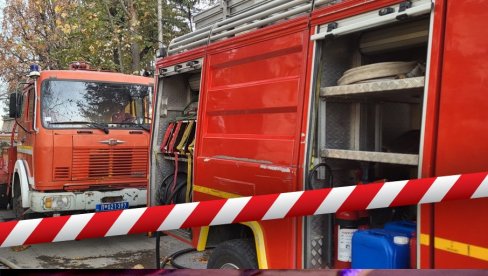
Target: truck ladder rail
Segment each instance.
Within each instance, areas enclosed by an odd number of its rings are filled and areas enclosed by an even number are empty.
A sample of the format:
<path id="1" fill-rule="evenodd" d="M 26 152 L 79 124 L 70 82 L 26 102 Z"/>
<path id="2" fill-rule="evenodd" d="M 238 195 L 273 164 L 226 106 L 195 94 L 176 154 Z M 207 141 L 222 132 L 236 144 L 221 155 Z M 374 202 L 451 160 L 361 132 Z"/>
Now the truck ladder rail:
<path id="1" fill-rule="evenodd" d="M 203 28 L 176 38 L 171 41 L 168 50 L 168 54 L 175 54 L 201 46 L 222 39 L 235 36 L 253 29 L 276 23 L 277 21 L 303 14 L 311 12 L 313 1 L 309 0 L 276 0 L 255 6 L 256 7 L 232 17 L 217 22 L 211 26 L 207 26 Z M 315 7 L 330 4 L 334 4 L 343 1 L 331 0 L 315 0 Z"/>

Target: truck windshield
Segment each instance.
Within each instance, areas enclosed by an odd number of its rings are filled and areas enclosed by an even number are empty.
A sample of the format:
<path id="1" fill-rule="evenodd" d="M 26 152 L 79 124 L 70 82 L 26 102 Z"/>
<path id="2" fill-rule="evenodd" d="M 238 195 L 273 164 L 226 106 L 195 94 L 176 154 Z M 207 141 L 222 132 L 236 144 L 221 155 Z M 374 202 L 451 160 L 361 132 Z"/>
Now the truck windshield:
<path id="1" fill-rule="evenodd" d="M 44 127 L 51 128 L 89 128 L 94 126 L 94 124 L 103 125 L 109 128 L 119 128 L 148 129 L 150 124 L 151 114 L 151 106 L 152 88 L 150 85 L 85 81 L 59 80 L 47 80 L 42 83 L 41 92 L 42 103 L 41 108 L 42 120 Z"/>

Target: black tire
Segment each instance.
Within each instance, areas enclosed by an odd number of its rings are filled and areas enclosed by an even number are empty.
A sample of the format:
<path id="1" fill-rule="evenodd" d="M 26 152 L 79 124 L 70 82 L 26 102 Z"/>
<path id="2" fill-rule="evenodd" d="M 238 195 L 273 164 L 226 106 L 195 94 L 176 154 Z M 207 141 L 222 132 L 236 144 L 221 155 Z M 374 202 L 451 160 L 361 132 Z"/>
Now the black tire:
<path id="1" fill-rule="evenodd" d="M 7 209 L 7 207 L 10 201 L 10 198 L 8 197 L 7 190 L 7 184 L 0 184 L 0 209 Z"/>
<path id="2" fill-rule="evenodd" d="M 258 265 L 257 261 L 256 250 L 253 241 L 249 239 L 236 239 L 223 242 L 216 247 L 211 254 L 206 268 L 213 269 L 258 269 Z"/>
<path id="3" fill-rule="evenodd" d="M 24 218 L 24 213 L 26 209 L 22 207 L 22 200 L 20 186 L 20 182 L 17 176 L 14 179 L 14 194 L 12 198 L 12 209 L 14 213 L 16 219 L 20 219 L 19 220 Z"/>

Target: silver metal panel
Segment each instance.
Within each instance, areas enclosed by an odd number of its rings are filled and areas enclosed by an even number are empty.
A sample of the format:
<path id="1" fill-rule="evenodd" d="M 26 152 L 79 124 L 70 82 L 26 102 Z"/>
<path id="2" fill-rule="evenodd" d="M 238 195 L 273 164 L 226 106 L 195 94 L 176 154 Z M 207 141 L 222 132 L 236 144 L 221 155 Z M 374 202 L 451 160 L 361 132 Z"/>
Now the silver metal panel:
<path id="1" fill-rule="evenodd" d="M 221 3 L 199 13 L 194 15 L 193 19 L 195 23 L 196 29 L 200 29 L 210 25 L 216 22 L 226 19 L 225 14 L 223 10 L 223 6 L 227 6 L 227 16 L 232 17 L 244 12 L 248 11 L 263 5 L 274 0 L 221 0 L 226 3 Z"/>
<path id="2" fill-rule="evenodd" d="M 303 178 L 303 183 L 306 183 L 308 168 L 312 161 L 312 155 L 314 155 L 314 166 L 320 162 L 320 158 L 316 158 L 319 154 L 318 149 L 325 147 L 325 135 L 320 135 L 320 141 L 317 147 L 315 137 L 321 133 L 317 133 L 317 125 L 313 124 L 316 120 L 321 120 L 318 124 L 319 129 L 325 129 L 325 116 L 316 116 L 319 114 L 316 109 L 320 110 L 325 107 L 325 103 L 316 96 L 318 86 L 316 82 L 320 80 L 319 73 L 321 66 L 319 61 L 321 54 L 321 48 L 314 44 L 313 58 L 314 62 L 313 71 L 310 82 L 312 83 L 309 93 L 309 100 L 310 107 L 307 121 L 309 126 L 309 132 L 306 138 L 307 151 L 305 160 L 303 164 L 304 171 Z M 303 229 L 303 238 L 302 249 L 305 254 L 302 254 L 303 268 L 321 268 L 325 266 L 326 257 L 324 251 L 320 245 L 324 243 L 323 237 L 324 233 L 324 228 L 322 216 L 309 216 L 303 218 L 302 231 Z M 316 106 L 321 105 L 321 107 Z"/>
<path id="3" fill-rule="evenodd" d="M 311 236 L 310 242 L 309 263 L 307 269 L 321 269 L 326 268 L 325 257 L 326 252 L 324 252 L 326 242 L 325 237 L 321 236 Z M 317 216 L 313 216 L 311 223 L 312 227 L 316 225 L 320 226 L 318 231 L 311 230 L 315 233 L 324 233 L 324 229 L 322 222 L 322 218 Z"/>
<path id="4" fill-rule="evenodd" d="M 316 0 L 315 3 L 315 7 L 313 8 L 317 9 L 316 8 L 328 6 L 343 2 L 345 0 Z"/>
<path id="5" fill-rule="evenodd" d="M 325 133 L 326 141 L 326 147 L 329 148 L 347 149 L 351 149 L 354 140 L 350 138 L 354 136 L 351 132 L 353 129 L 350 127 L 353 125 L 352 110 L 351 104 L 347 103 L 327 103 L 325 115 L 326 121 L 326 129 Z M 323 130 L 319 130 L 319 132 Z"/>
<path id="6" fill-rule="evenodd" d="M 414 166 L 418 165 L 419 160 L 419 156 L 415 154 L 408 154 L 392 153 L 380 152 L 358 151 L 347 150 L 331 149 L 323 149 L 321 153 L 322 157 L 329 158 L 343 159 L 352 160 L 372 162 L 385 163 L 395 164 L 410 165 Z"/>
<path id="7" fill-rule="evenodd" d="M 169 54 L 191 49 L 219 39 L 225 39 L 241 33 L 247 32 L 255 28 L 275 23 L 280 20 L 294 16 L 310 10 L 309 0 L 295 0 L 291 1 L 283 0 L 276 0 L 265 4 L 256 8 L 218 22 L 212 26 L 208 26 L 194 32 L 175 39 L 170 43 L 168 50 Z"/>
<path id="8" fill-rule="evenodd" d="M 165 160 L 169 160 L 174 161 L 175 159 L 175 157 L 173 156 L 163 155 L 163 157 Z M 188 160 L 188 159 L 184 157 L 180 157 L 177 159 L 181 162 L 187 162 Z M 158 153 L 161 154 L 163 153 Z"/>
<path id="9" fill-rule="evenodd" d="M 173 54 L 198 47 L 214 41 L 225 39 L 248 32 L 259 27 L 271 25 L 281 21 L 308 13 L 312 11 L 312 0 L 294 0 L 290 1 L 282 0 L 225 0 L 226 2 L 221 5 L 213 7 L 195 16 L 194 20 L 197 26 L 197 30 L 189 34 L 173 39 L 168 48 L 168 53 Z M 342 1 L 324 0 L 315 1 L 316 6 L 331 5 Z"/>
<path id="10" fill-rule="evenodd" d="M 327 101 L 319 104 L 319 128 L 317 131 L 318 138 L 320 148 L 352 149 L 354 128 L 350 127 L 354 124 L 353 109 L 351 103 L 329 102 Z M 338 39 L 321 41 L 319 45 L 322 49 L 322 56 L 318 65 L 321 67 L 320 74 L 320 86 L 323 87 L 333 86 L 346 70 L 349 69 L 351 63 L 350 59 L 351 57 L 350 53 L 354 51 L 354 38 L 343 37 Z"/>
<path id="11" fill-rule="evenodd" d="M 216 22 L 220 21 L 223 19 L 222 12 L 222 8 L 220 4 L 219 4 L 203 11 L 193 16 L 193 22 L 195 23 L 195 27 L 198 31 L 199 30 L 205 27 L 210 26 Z"/>
<path id="12" fill-rule="evenodd" d="M 425 85 L 425 77 L 415 77 L 413 78 L 398 79 L 388 80 L 381 80 L 364 83 L 346 85 L 338 86 L 334 86 L 321 88 L 321 97 L 340 96 L 346 96 L 353 95 L 374 93 L 383 92 L 397 92 L 403 90 L 419 88 L 423 88 Z"/>
<path id="13" fill-rule="evenodd" d="M 203 60 L 203 58 L 199 58 L 201 59 L 196 59 L 191 61 L 187 61 L 182 63 L 170 66 L 163 68 L 160 69 L 159 74 L 158 76 L 163 77 L 168 77 L 173 75 L 191 72 L 199 72 L 202 66 Z"/>
<path id="14" fill-rule="evenodd" d="M 327 23 L 323 25 L 326 28 L 321 28 L 321 31 L 310 38 L 313 40 L 318 40 L 323 39 L 330 35 L 335 36 L 344 35 L 369 29 L 398 21 L 397 17 L 402 16 L 411 17 L 429 14 L 432 8 L 432 0 L 412 0 L 412 7 L 403 11 L 399 11 L 399 4 L 389 6 L 395 10 L 395 12 L 381 16 L 379 14 L 379 9 L 337 21 L 338 27 L 332 30 L 327 31 Z"/>
<path id="15" fill-rule="evenodd" d="M 174 172 L 174 158 L 162 155 L 160 151 L 160 146 L 166 130 L 170 122 L 181 115 L 184 108 L 191 100 L 191 93 L 187 77 L 183 74 L 174 74 L 169 77 L 159 78 L 160 84 L 158 91 L 158 99 L 155 116 L 155 127 L 153 134 L 152 148 L 151 180 L 150 184 L 151 186 L 151 204 L 155 206 L 156 202 L 155 193 L 161 184 L 164 177 Z M 186 172 L 187 166 L 183 163 L 186 159 L 180 159 L 179 171 Z M 184 68 L 191 69 L 188 66 Z M 188 72 L 191 70 L 183 70 Z"/>

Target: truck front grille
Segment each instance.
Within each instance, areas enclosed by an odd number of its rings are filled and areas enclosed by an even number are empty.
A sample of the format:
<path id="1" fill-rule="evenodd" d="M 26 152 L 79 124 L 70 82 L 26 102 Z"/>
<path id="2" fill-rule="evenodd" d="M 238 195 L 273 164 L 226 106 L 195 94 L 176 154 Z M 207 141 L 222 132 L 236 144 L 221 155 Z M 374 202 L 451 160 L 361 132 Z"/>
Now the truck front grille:
<path id="1" fill-rule="evenodd" d="M 69 180 L 70 178 L 70 168 L 68 167 L 56 167 L 55 170 L 54 176 L 54 180 Z"/>
<path id="2" fill-rule="evenodd" d="M 72 177 L 73 180 L 107 179 L 118 178 L 145 178 L 147 175 L 147 169 L 148 153 L 146 148 L 100 148 L 96 149 L 84 148 L 78 148 L 73 150 Z"/>

